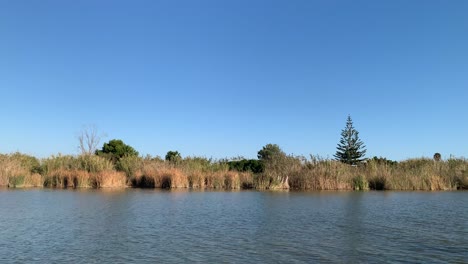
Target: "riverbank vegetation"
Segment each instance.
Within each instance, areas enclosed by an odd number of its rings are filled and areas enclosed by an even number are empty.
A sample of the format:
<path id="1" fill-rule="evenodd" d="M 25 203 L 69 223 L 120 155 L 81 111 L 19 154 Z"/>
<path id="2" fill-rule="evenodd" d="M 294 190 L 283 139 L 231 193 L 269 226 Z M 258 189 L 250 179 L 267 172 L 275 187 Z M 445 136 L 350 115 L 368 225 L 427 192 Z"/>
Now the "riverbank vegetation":
<path id="1" fill-rule="evenodd" d="M 375 157 L 357 165 L 350 165 L 339 161 L 312 156 L 308 158 L 283 154 L 281 150 L 272 157 L 248 160 L 240 158 L 229 160 L 215 160 L 202 157 L 169 158 L 165 159 L 157 157 L 123 156 L 114 162 L 110 159 L 96 155 L 59 155 L 41 159 L 20 153 L 0 154 L 0 186 L 17 187 L 88 188 L 123 187 L 150 188 L 195 188 L 232 189 L 287 189 L 310 190 L 452 190 L 468 188 L 468 159 L 454 157 L 444 160 L 437 160 L 430 158 L 410 159 L 398 162 Z"/>
<path id="2" fill-rule="evenodd" d="M 32 156 L 19 153 L 7 154 L 0 154 L 0 186 L 17 187 L 82 188 L 130 187 L 141 188 L 250 189 L 337 190 L 449 190 L 468 189 L 468 159 L 454 157 L 444 160 L 440 153 L 435 153 L 433 158 L 416 158 L 398 162 L 379 157 L 365 158 L 366 149 L 349 115 L 345 126 L 342 130 L 334 160 L 312 155 L 308 158 L 301 156 L 287 155 L 277 144 L 268 144 L 258 151 L 256 159 L 237 158 L 216 160 L 203 157 L 184 157 L 177 151 L 168 151 L 165 158 L 147 156 L 143 157 L 132 147 L 117 139 L 111 140 L 98 149 L 100 138 L 94 126 L 85 130 L 78 136 L 80 155 L 58 155 L 43 159 L 38 159 Z"/>

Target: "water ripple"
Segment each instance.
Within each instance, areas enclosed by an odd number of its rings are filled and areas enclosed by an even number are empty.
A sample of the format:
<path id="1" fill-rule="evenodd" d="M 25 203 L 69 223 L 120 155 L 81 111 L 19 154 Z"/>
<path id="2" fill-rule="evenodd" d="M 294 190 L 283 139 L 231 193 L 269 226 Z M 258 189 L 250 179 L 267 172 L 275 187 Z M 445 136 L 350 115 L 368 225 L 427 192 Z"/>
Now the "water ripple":
<path id="1" fill-rule="evenodd" d="M 462 192 L 259 192 L 252 191 L 238 192 L 135 190 L 106 191 L 102 190 L 15 190 L 1 189 L 0 197 L 0 263 L 156 263 L 204 262 L 227 263 L 385 263 L 468 263 L 468 207 L 468 193 Z"/>

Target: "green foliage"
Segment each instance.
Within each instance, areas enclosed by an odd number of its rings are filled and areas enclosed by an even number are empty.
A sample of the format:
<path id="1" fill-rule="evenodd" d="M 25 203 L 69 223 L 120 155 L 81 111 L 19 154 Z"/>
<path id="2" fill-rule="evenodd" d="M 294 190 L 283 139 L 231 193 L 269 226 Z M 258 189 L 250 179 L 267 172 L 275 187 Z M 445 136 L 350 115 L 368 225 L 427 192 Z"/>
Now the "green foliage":
<path id="1" fill-rule="evenodd" d="M 42 172 L 46 175 L 54 171 L 59 170 L 81 170 L 92 173 L 104 171 L 113 169 L 113 164 L 107 159 L 99 156 L 89 155 L 72 156 L 70 155 L 60 155 L 52 156 L 42 161 Z"/>
<path id="2" fill-rule="evenodd" d="M 231 161 L 227 162 L 228 166 L 229 166 L 229 170 L 235 170 L 241 172 L 251 172 L 257 174 L 263 172 L 264 168 L 264 167 L 263 163 L 259 160 L 249 159 L 250 160 L 244 159 L 236 161 Z"/>
<path id="3" fill-rule="evenodd" d="M 334 156 L 336 159 L 344 163 L 352 165 L 356 165 L 364 160 L 364 158 L 366 151 L 365 146 L 359 138 L 359 132 L 353 127 L 353 123 L 351 118 L 352 117 L 348 116 L 346 126 L 341 133 L 341 138 L 339 143 L 337 146 L 337 150 Z"/>
<path id="4" fill-rule="evenodd" d="M 165 160 L 174 164 L 179 164 L 182 159 L 181 154 L 177 151 L 168 151 L 165 157 Z"/>
<path id="5" fill-rule="evenodd" d="M 221 171 L 225 171 L 229 168 L 227 163 L 223 160 L 215 160 L 211 158 L 201 157 L 187 157 L 183 159 L 182 159 L 180 163 L 176 166 L 186 171 L 191 171 L 191 172 L 195 171 L 205 173 Z"/>
<path id="6" fill-rule="evenodd" d="M 379 157 L 375 156 L 373 158 L 368 160 L 369 161 L 376 162 L 374 163 L 381 164 L 385 164 L 390 166 L 397 165 L 398 163 L 397 161 L 389 160 L 383 157 Z"/>
<path id="7" fill-rule="evenodd" d="M 17 152 L 10 155 L 10 159 L 18 161 L 20 163 L 21 167 L 25 168 L 31 173 L 37 173 L 41 174 L 42 172 L 42 168 L 39 160 L 36 158 L 32 156 Z"/>
<path id="8" fill-rule="evenodd" d="M 269 159 L 264 162 L 264 170 L 260 177 L 258 177 L 259 181 L 258 180 L 257 185 L 261 188 L 265 187 L 269 189 L 289 189 L 289 177 L 297 174 L 301 170 L 302 166 L 302 161 L 301 157 L 287 156 L 289 155 L 276 155 Z"/>
<path id="9" fill-rule="evenodd" d="M 143 166 L 143 162 L 142 158 L 132 155 L 134 156 L 125 156 L 121 158 L 117 161 L 116 168 L 119 172 L 120 171 L 124 172 L 127 176 L 127 178 L 130 178 L 135 176 L 137 171 L 141 169 Z"/>
<path id="10" fill-rule="evenodd" d="M 107 142 L 109 143 L 104 143 L 102 149 L 95 152 L 99 156 L 105 157 L 109 159 L 115 163 L 120 159 L 125 156 L 138 156 L 138 152 L 132 147 L 128 145 L 125 144 L 122 140 L 114 139 Z"/>
<path id="11" fill-rule="evenodd" d="M 113 169 L 113 164 L 109 160 L 102 157 L 97 156 L 93 155 L 81 155 L 77 157 L 76 157 L 78 164 L 78 169 L 81 170 L 92 173 L 100 172 Z"/>
<path id="12" fill-rule="evenodd" d="M 77 161 L 76 157 L 74 157 L 70 155 L 62 155 L 60 154 L 56 156 L 54 154 L 50 157 L 43 160 L 43 170 L 46 175 L 56 170 L 62 170 L 60 169 L 69 170 L 75 170 L 80 168 L 81 164 Z"/>
<path id="13" fill-rule="evenodd" d="M 354 190 L 368 190 L 369 188 L 369 184 L 364 176 L 360 175 L 359 175 L 353 178 L 353 186 Z"/>
<path id="14" fill-rule="evenodd" d="M 13 188 L 16 188 L 24 184 L 25 177 L 24 175 L 20 175 L 15 177 L 10 177 L 9 180 L 9 186 Z"/>
<path id="15" fill-rule="evenodd" d="M 285 154 L 277 144 L 267 144 L 259 151 L 258 152 L 258 159 L 263 161 L 275 159 L 273 158 L 280 156 L 285 156 Z"/>
<path id="16" fill-rule="evenodd" d="M 281 149 L 277 144 L 266 144 L 262 149 L 258 151 L 258 155 L 257 155 L 262 166 L 262 173 L 256 175 L 255 180 L 255 184 L 257 188 L 264 189 L 273 189 L 277 188 L 281 189 L 285 188 L 289 188 L 288 182 L 289 176 L 295 169 L 297 165 L 301 162 L 297 163 L 295 158 L 291 156 L 287 156 Z"/>

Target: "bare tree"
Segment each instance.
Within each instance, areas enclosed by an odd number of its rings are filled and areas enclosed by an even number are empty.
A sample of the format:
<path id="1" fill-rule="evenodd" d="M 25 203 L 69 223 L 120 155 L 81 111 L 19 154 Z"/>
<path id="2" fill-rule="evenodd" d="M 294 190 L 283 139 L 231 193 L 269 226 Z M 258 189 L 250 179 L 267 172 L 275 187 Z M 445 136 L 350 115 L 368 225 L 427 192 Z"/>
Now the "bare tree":
<path id="1" fill-rule="evenodd" d="M 82 155 L 90 155 L 94 154 L 103 136 L 98 134 L 98 130 L 96 126 L 94 125 L 88 125 L 84 126 L 80 133 L 78 137 L 79 143 L 79 149 Z"/>

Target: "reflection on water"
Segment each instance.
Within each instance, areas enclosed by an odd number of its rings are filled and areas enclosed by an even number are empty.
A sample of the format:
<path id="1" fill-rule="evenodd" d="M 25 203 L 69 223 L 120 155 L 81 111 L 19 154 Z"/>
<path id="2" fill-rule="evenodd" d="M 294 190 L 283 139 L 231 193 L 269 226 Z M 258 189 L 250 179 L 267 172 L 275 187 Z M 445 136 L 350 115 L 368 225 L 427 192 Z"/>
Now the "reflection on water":
<path id="1" fill-rule="evenodd" d="M 264 192 L 248 191 L 228 192 L 173 190 L 142 190 L 138 189 L 116 190 L 20 190 L 0 189 L 0 262 L 39 263 L 54 262 L 93 263 L 109 262 L 116 263 L 193 262 L 264 262 L 268 263 L 355 262 L 438 262 L 465 263 L 468 259 L 468 192 Z"/>

